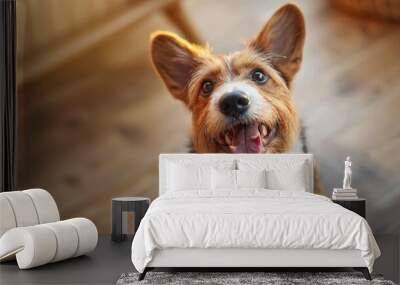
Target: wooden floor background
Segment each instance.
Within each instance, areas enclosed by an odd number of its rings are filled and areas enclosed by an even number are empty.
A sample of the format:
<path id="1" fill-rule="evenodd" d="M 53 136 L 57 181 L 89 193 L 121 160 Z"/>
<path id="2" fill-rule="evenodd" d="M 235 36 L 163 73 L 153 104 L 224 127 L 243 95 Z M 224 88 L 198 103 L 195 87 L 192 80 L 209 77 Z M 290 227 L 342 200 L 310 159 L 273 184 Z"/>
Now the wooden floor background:
<path id="1" fill-rule="evenodd" d="M 169 96 L 151 69 L 147 51 L 149 33 L 157 29 L 176 30 L 162 15 L 155 14 L 138 24 L 120 31 L 107 40 L 40 79 L 20 87 L 18 93 L 20 115 L 18 181 L 18 188 L 42 187 L 50 191 L 58 204 L 63 218 L 82 216 L 93 220 L 101 232 L 110 232 L 110 201 L 113 196 L 145 196 L 155 199 L 158 189 L 157 164 L 159 152 L 185 152 L 191 118 L 182 105 Z M 295 81 L 294 92 L 307 132 L 310 151 L 315 154 L 320 167 L 322 181 L 329 196 L 332 187 L 341 185 L 344 157 L 350 154 L 353 159 L 353 185 L 359 189 L 359 195 L 368 199 L 367 217 L 372 227 L 378 233 L 400 233 L 400 24 L 357 18 L 335 10 L 326 1 L 298 1 L 305 13 L 307 30 L 304 64 Z M 255 34 L 268 16 L 285 1 L 205 0 L 185 1 L 185 10 L 202 37 L 213 46 L 216 52 L 229 52 L 241 47 L 243 40 Z"/>

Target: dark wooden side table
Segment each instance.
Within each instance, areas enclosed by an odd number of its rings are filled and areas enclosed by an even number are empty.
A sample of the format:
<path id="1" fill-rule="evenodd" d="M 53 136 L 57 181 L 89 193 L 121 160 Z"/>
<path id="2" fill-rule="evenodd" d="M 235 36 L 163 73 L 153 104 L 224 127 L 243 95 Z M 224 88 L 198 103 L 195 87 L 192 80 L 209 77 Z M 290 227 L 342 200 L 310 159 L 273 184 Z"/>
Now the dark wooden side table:
<path id="1" fill-rule="evenodd" d="M 126 239 L 126 235 L 123 231 L 127 226 L 127 212 L 134 212 L 135 218 L 135 231 L 136 231 L 150 204 L 150 199 L 143 197 L 119 197 L 112 199 L 112 236 L 111 234 L 112 241 L 122 241 Z"/>
<path id="2" fill-rule="evenodd" d="M 366 218 L 366 199 L 360 198 L 356 198 L 358 199 L 346 200 L 338 200 L 334 199 L 332 200 L 333 202 L 338 204 L 347 209 L 352 211 L 356 213 L 364 218 Z"/>

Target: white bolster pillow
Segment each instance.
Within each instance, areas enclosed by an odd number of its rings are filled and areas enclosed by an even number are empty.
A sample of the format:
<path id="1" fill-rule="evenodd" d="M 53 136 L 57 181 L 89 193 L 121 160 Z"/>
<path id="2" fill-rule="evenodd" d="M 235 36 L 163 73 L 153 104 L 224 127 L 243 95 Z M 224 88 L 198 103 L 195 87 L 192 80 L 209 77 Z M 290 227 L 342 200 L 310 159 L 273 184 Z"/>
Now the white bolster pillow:
<path id="1" fill-rule="evenodd" d="M 97 244 L 98 239 L 98 235 L 96 227 L 90 220 L 83 218 L 76 218 L 72 219 L 26 227 L 20 227 L 9 230 L 0 238 L 0 261 L 6 260 L 16 255 L 17 262 L 20 269 L 26 269 L 42 265 L 47 263 L 60 261 L 65 259 L 82 255 L 94 250 Z"/>

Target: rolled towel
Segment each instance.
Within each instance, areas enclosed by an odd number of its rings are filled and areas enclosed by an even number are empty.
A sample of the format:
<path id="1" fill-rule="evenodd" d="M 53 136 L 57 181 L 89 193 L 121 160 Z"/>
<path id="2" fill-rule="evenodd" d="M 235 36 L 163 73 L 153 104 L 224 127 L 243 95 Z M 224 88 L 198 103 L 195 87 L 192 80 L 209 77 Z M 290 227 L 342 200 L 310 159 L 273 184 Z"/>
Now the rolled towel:
<path id="1" fill-rule="evenodd" d="M 36 267 L 47 263 L 60 261 L 65 259 L 82 255 L 94 250 L 97 244 L 98 239 L 98 235 L 96 227 L 90 220 L 83 218 L 72 219 L 51 223 L 25 227 L 14 228 L 6 232 L 0 239 L 0 261 L 9 259 L 15 255 L 20 269 L 26 269 Z"/>

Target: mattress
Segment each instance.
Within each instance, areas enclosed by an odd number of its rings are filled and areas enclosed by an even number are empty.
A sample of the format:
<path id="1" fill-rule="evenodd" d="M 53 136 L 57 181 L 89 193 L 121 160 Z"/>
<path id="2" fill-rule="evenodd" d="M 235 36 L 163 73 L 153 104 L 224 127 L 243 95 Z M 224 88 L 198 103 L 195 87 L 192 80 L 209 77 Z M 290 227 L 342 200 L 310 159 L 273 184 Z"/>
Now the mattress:
<path id="1" fill-rule="evenodd" d="M 140 224 L 132 244 L 132 261 L 137 271 L 142 272 L 153 258 L 156 250 L 176 248 L 183 249 L 219 249 L 223 248 L 268 249 L 308 249 L 359 250 L 366 266 L 372 271 L 374 260 L 379 256 L 380 252 L 369 226 L 364 218 L 332 202 L 328 198 L 310 193 L 297 191 L 284 191 L 260 189 L 248 189 L 237 191 L 221 191 L 217 193 L 197 190 L 173 192 L 166 193 L 154 201 Z"/>

